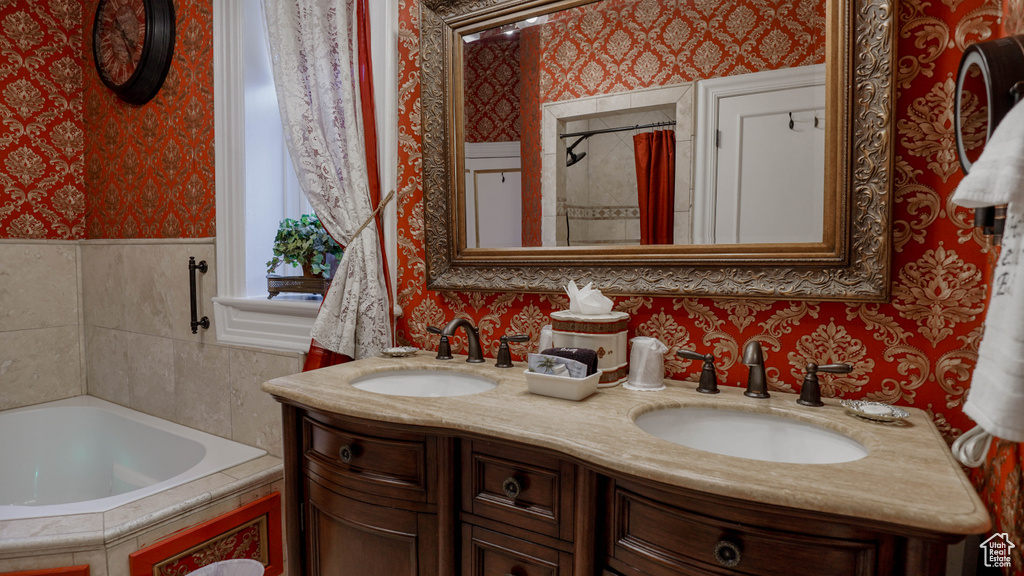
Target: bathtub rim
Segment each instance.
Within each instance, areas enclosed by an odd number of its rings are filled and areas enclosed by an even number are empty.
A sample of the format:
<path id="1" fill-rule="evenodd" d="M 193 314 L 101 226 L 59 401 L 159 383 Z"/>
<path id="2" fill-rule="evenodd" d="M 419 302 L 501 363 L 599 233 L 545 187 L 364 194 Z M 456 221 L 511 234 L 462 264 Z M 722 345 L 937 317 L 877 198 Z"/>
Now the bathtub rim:
<path id="1" fill-rule="evenodd" d="M 177 526 L 176 523 L 209 509 L 215 508 L 232 498 L 243 497 L 267 486 L 269 490 L 253 495 L 252 500 L 284 487 L 273 488 L 274 484 L 283 484 L 283 460 L 277 457 L 266 455 L 214 474 L 137 500 L 107 511 L 57 517 L 53 516 L 0 521 L 0 560 L 49 555 L 109 550 L 131 540 L 170 527 L 168 534 L 193 523 Z M 231 509 L 246 504 L 249 500 L 243 500 Z"/>
<path id="2" fill-rule="evenodd" d="M 186 483 L 200 479 L 266 455 L 266 451 L 145 413 L 89 395 L 83 395 L 2 411 L 0 416 L 34 412 L 51 408 L 92 408 L 108 411 L 124 418 L 201 444 L 205 450 L 204 455 L 200 461 L 188 469 L 167 479 L 133 491 L 97 499 L 69 503 L 34 506 L 18 505 L 0 505 L 0 522 L 11 520 L 103 513 L 148 496 L 169 490 Z"/>

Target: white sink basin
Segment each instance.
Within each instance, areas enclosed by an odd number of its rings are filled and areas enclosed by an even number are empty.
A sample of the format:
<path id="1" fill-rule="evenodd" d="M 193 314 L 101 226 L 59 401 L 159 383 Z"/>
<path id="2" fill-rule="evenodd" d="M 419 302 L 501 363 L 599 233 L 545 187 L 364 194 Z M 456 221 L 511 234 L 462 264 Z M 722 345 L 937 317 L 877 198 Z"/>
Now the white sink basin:
<path id="1" fill-rule="evenodd" d="M 720 409 L 690 408 L 673 408 L 649 412 L 636 419 L 636 425 L 649 434 L 685 446 L 717 454 L 772 462 L 806 464 L 828 464 L 859 460 L 868 454 L 867 449 L 856 441 L 832 430 L 799 421 L 772 415 Z"/>
<path id="2" fill-rule="evenodd" d="M 469 395 L 484 392 L 495 388 L 497 384 L 485 378 L 465 373 L 433 370 L 396 370 L 392 371 L 380 372 L 358 378 L 351 383 L 353 387 L 367 391 L 387 395 L 421 397 L 447 397 Z"/>

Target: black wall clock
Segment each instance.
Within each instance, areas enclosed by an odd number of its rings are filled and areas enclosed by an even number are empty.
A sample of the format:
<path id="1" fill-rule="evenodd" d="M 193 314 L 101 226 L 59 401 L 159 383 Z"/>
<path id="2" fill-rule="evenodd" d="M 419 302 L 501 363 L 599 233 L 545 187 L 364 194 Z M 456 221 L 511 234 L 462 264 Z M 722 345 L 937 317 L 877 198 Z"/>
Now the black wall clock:
<path id="1" fill-rule="evenodd" d="M 164 82 L 172 60 L 175 37 L 175 20 L 173 0 L 99 0 L 95 18 L 93 37 L 93 51 L 96 67 L 102 82 L 123 100 L 132 104 L 141 105 L 153 98 Z"/>

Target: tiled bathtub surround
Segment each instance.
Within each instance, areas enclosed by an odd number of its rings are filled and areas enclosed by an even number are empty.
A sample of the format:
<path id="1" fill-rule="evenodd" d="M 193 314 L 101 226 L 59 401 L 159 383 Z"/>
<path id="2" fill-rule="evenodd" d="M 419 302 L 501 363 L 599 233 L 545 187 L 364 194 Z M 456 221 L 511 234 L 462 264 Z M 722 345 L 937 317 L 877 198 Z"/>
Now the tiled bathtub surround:
<path id="1" fill-rule="evenodd" d="M 87 393 L 149 414 L 267 450 L 272 455 L 281 456 L 280 410 L 274 401 L 258 388 L 265 380 L 301 371 L 301 354 L 217 345 L 213 328 L 190 334 L 188 256 L 209 262 L 210 272 L 198 275 L 199 315 L 213 318 L 211 298 L 216 292 L 213 239 L 177 240 L 24 241 L 0 239 L 0 411 Z"/>
<path id="2" fill-rule="evenodd" d="M 259 386 L 267 380 L 301 371 L 302 354 L 218 345 L 212 328 L 193 335 L 190 328 L 188 257 L 208 261 L 210 271 L 197 277 L 199 315 L 213 318 L 211 297 L 216 294 L 214 244 L 212 239 L 53 241 L 0 240 L 0 410 L 86 394 L 269 451 L 269 456 L 104 513 L 0 523 L 0 572 L 89 563 L 92 575 L 128 575 L 127 555 L 175 531 L 215 517 L 281 488 L 281 452 L 280 408 Z"/>
<path id="3" fill-rule="evenodd" d="M 77 243 L 72 241 L 0 240 L 0 410 L 8 409 L 80 395 L 86 391 L 81 320 L 82 308 L 78 292 L 79 264 Z"/>
<path id="4" fill-rule="evenodd" d="M 216 344 L 214 327 L 191 334 L 188 271 L 189 255 L 210 265 L 208 273 L 197 273 L 198 316 L 214 317 L 210 298 L 216 294 L 214 239 L 182 240 L 101 240 L 81 242 L 82 296 L 84 305 L 85 369 L 89 394 L 165 419 L 267 450 L 272 455 L 281 456 L 280 412 L 275 402 L 258 388 L 263 381 L 302 370 L 300 354 L 224 346 Z"/>

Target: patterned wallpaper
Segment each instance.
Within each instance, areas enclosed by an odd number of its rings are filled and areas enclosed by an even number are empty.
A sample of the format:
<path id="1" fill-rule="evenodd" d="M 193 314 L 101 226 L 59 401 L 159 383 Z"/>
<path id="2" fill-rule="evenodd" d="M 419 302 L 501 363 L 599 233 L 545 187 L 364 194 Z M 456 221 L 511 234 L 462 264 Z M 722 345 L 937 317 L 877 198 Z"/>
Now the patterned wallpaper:
<path id="1" fill-rule="evenodd" d="M 1024 34 L 1024 0 L 1004 0 L 1003 19 L 1003 36 Z"/>
<path id="2" fill-rule="evenodd" d="M 521 127 L 520 110 L 520 88 L 523 72 L 520 68 L 520 45 L 518 32 L 482 38 L 476 41 L 464 44 L 465 106 L 466 121 L 465 142 L 514 142 L 520 140 Z"/>
<path id="3" fill-rule="evenodd" d="M 824 2 L 820 0 L 752 0 L 679 2 L 672 0 L 608 0 L 559 12 L 542 27 L 542 67 L 540 83 L 544 102 L 555 101 L 723 76 L 820 63 L 824 61 Z"/>
<path id="4" fill-rule="evenodd" d="M 805 363 L 850 362 L 854 367 L 852 374 L 823 376 L 823 393 L 834 397 L 869 398 L 918 407 L 928 411 L 941 431 L 951 440 L 972 425 L 960 410 L 977 353 L 985 307 L 988 248 L 972 227 L 970 212 L 948 203 L 959 177 L 949 114 L 956 68 L 964 46 L 996 34 L 999 0 L 902 0 L 898 4 L 898 82 L 892 300 L 886 304 L 651 297 L 616 298 L 616 309 L 631 313 L 630 334 L 656 336 L 672 349 L 691 348 L 715 354 L 722 381 L 735 385 L 745 381 L 746 371 L 738 355 L 748 340 L 760 340 L 765 350 L 771 388 L 797 390 Z M 565 296 L 509 293 L 441 293 L 425 290 L 418 68 L 418 1 L 403 0 L 400 12 L 400 37 L 399 280 L 398 300 L 404 312 L 396 332 L 399 342 L 434 349 L 436 341 L 424 329 L 462 315 L 478 323 L 488 354 L 495 355 L 500 335 L 508 333 L 530 334 L 532 342 L 512 348 L 520 359 L 535 342 L 550 313 L 568 307 Z M 671 377 L 695 380 L 701 366 L 670 356 L 665 365 Z M 465 350 L 465 339 L 455 338 L 452 348 Z M 698 3 L 713 11 L 718 3 Z"/>
<path id="5" fill-rule="evenodd" d="M 522 172 L 522 247 L 542 246 L 541 219 L 535 216 L 542 213 L 541 175 L 542 165 L 541 121 L 540 80 L 541 75 L 540 66 L 529 64 L 540 61 L 541 39 L 541 27 L 535 26 L 522 29 L 520 38 L 522 71 L 521 108 L 522 138 L 521 142 Z"/>
<path id="6" fill-rule="evenodd" d="M 46 1 L 8 0 L 0 3 L 0 50 L 4 55 L 0 70 L 0 187 L 0 238 L 78 239 L 85 237 L 84 132 L 82 86 L 83 69 L 81 23 L 83 17 L 81 0 L 52 0 Z"/>
<path id="7" fill-rule="evenodd" d="M 154 99 L 142 106 L 127 105 L 102 84 L 92 63 L 92 18 L 99 0 L 78 0 L 84 3 L 84 45 L 82 49 L 86 64 L 85 83 L 85 128 L 88 135 L 85 146 L 87 210 L 86 222 L 88 238 L 190 238 L 215 236 L 213 57 L 213 31 L 212 0 L 175 0 L 176 38 L 173 61 L 166 81 Z"/>

